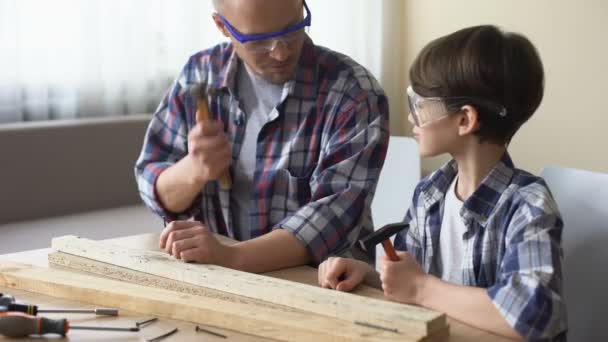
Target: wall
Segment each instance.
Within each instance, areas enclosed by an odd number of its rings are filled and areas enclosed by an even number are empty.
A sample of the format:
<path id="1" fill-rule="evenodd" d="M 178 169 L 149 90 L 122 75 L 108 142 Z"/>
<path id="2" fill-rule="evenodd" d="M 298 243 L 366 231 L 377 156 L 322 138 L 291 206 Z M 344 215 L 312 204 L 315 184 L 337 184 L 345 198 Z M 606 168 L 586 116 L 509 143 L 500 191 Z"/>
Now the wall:
<path id="1" fill-rule="evenodd" d="M 510 150 L 516 164 L 520 167 L 538 174 L 545 165 L 557 165 L 603 172 L 608 172 L 608 140 L 606 132 L 608 125 L 608 107 L 605 101 L 608 75 L 608 46 L 605 34 L 608 30 L 608 2 L 600 0 L 572 1 L 564 0 L 514 0 L 508 1 L 482 0 L 443 1 L 439 0 L 407 0 L 404 10 L 405 34 L 405 74 L 418 51 L 430 40 L 468 26 L 483 24 L 495 24 L 507 30 L 523 33 L 535 44 L 543 60 L 546 74 L 545 96 L 540 108 L 527 124 L 516 134 Z M 444 157 L 423 160 L 423 172 L 427 173 L 448 159 Z M 406 128 L 394 127 L 394 131 L 412 131 L 406 122 Z"/>

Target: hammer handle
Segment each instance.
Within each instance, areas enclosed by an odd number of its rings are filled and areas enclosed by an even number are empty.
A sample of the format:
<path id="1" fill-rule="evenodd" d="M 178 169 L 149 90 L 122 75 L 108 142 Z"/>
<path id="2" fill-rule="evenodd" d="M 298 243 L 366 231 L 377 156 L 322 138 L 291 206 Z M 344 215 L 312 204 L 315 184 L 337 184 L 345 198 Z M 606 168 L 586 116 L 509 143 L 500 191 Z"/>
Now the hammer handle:
<path id="1" fill-rule="evenodd" d="M 207 101 L 202 97 L 197 100 L 197 104 L 196 121 L 200 123 L 201 122 L 205 122 L 210 120 L 210 117 L 208 109 Z M 226 190 L 230 189 L 232 183 L 230 175 L 228 172 L 226 172 L 220 176 L 219 183 L 221 189 Z"/>
<path id="2" fill-rule="evenodd" d="M 385 252 L 391 261 L 399 261 L 400 259 L 397 255 L 393 245 L 390 240 L 391 239 L 387 239 L 383 241 L 382 240 L 382 245 Z"/>

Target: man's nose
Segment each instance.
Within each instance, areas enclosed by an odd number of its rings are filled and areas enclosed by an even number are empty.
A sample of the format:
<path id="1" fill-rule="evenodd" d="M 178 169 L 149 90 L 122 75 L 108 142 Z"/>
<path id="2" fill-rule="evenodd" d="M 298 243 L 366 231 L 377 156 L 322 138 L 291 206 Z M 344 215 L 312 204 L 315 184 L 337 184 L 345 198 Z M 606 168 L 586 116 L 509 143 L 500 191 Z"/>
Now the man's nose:
<path id="1" fill-rule="evenodd" d="M 274 59 L 282 62 L 287 60 L 288 59 L 290 54 L 288 45 L 285 41 L 277 39 L 273 43 L 273 44 L 272 48 L 270 52 L 270 57 Z"/>

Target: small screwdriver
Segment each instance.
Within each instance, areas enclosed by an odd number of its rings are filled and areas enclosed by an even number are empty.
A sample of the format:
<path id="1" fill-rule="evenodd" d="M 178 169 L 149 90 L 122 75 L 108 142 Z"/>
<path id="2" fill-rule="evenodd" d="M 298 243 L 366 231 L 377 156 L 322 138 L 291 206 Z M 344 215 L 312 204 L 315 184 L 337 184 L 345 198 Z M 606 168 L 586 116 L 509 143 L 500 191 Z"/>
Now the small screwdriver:
<path id="1" fill-rule="evenodd" d="M 0 294 L 0 311 L 12 311 L 21 312 L 32 315 L 36 315 L 39 313 L 73 313 L 94 314 L 100 316 L 118 316 L 119 311 L 118 309 L 108 308 L 82 309 L 39 309 L 37 305 L 20 304 L 16 303 L 14 297 L 7 294 Z"/>
<path id="2" fill-rule="evenodd" d="M 51 319 L 43 317 L 37 317 L 17 312 L 0 313 L 0 334 L 9 337 L 25 337 L 32 335 L 58 334 L 64 336 L 71 330 L 88 330 L 111 331 L 138 332 L 140 328 L 136 327 L 125 328 L 121 327 L 104 327 L 82 326 L 70 326 L 67 319 Z"/>
<path id="3" fill-rule="evenodd" d="M 15 303 L 11 303 L 7 305 L 0 305 L 0 308 L 6 308 L 2 311 L 16 312 L 20 312 L 35 316 L 39 313 L 66 313 L 89 314 L 94 314 L 100 316 L 118 316 L 118 309 L 108 308 L 82 309 L 38 309 L 38 305 L 19 304 Z"/>

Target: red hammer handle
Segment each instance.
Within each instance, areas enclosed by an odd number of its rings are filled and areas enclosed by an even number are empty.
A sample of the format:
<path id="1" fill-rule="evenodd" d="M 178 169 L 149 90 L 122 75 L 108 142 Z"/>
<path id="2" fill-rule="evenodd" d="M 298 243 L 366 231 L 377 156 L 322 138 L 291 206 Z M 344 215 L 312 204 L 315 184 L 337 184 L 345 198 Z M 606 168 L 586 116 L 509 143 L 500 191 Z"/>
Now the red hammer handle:
<path id="1" fill-rule="evenodd" d="M 386 254 L 392 262 L 393 261 L 400 261 L 400 259 L 397 255 L 393 245 L 390 240 L 391 239 L 387 239 L 383 241 L 382 240 L 382 245 Z"/>

